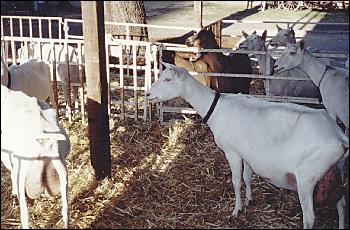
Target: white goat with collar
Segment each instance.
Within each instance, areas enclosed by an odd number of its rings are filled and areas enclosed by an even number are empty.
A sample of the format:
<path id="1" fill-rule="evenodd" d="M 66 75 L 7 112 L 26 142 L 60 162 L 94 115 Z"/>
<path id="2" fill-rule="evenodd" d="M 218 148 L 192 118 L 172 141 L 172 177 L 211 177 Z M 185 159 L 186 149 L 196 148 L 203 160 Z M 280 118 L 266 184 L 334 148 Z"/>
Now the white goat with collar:
<path id="1" fill-rule="evenodd" d="M 19 200 L 21 223 L 23 228 L 29 228 L 28 213 L 26 202 L 26 194 L 31 198 L 37 198 L 46 190 L 51 197 L 55 196 L 59 186 L 61 194 L 63 219 L 65 228 L 68 227 L 67 177 L 65 157 L 69 154 L 70 148 L 70 144 L 69 139 L 65 131 L 58 123 L 55 109 L 50 108 L 47 103 L 40 101 L 33 97 L 28 96 L 22 92 L 9 90 L 6 86 L 1 85 L 1 160 L 7 169 L 11 170 L 12 195 L 17 196 Z M 51 181 L 54 171 L 55 168 L 57 170 L 59 181 Z"/>
<path id="2" fill-rule="evenodd" d="M 331 67 L 318 60 L 313 54 L 306 49 L 303 41 L 299 44 L 288 44 L 280 58 L 276 62 L 274 68 L 275 72 L 278 73 L 295 68 L 299 68 L 309 76 L 315 85 L 319 87 L 323 102 L 323 104 L 332 118 L 336 121 L 338 117 L 346 127 L 346 133 L 349 134 L 349 70 L 342 68 Z"/>
<path id="3" fill-rule="evenodd" d="M 330 117 L 325 110 L 317 110 L 295 104 L 270 102 L 240 94 L 221 94 L 216 106 L 207 123 L 214 135 L 216 144 L 223 150 L 231 168 L 235 195 L 235 207 L 232 215 L 236 217 L 242 208 L 240 195 L 242 159 L 244 163 L 243 178 L 246 184 L 246 195 L 247 201 L 253 200 L 250 187 L 252 170 L 276 186 L 293 190 L 297 190 L 303 213 L 303 221 L 305 229 L 314 225 L 313 194 L 315 185 L 330 168 L 349 154 L 348 148 L 349 142 L 348 138 Z M 162 63 L 167 67 L 162 73 L 160 77 L 146 93 L 149 102 L 161 102 L 177 97 L 181 97 L 191 104 L 200 116 L 204 117 L 209 109 L 216 93 L 209 88 L 204 86 L 196 80 L 183 68 L 168 64 Z M 344 211 L 345 201 L 343 196 L 337 203 L 337 208 L 339 215 L 339 227 L 344 227 Z M 290 177 L 294 177 L 294 183 L 290 182 Z"/>

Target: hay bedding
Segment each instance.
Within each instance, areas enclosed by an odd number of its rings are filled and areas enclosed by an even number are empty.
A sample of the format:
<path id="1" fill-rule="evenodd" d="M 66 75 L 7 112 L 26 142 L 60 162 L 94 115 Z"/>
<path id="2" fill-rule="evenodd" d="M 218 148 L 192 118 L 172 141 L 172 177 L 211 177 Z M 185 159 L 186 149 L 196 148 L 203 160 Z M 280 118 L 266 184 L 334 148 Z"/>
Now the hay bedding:
<path id="1" fill-rule="evenodd" d="M 66 120 L 60 120 L 68 132 L 72 143 L 72 150 L 67 159 L 69 182 L 69 194 L 70 228 L 76 228 L 298 228 L 302 227 L 302 213 L 298 200 L 297 193 L 277 188 L 265 182 L 256 175 L 253 176 L 253 204 L 249 206 L 244 206 L 241 215 L 231 222 L 227 217 L 232 213 L 234 206 L 234 196 L 229 167 L 224 155 L 217 147 L 214 142 L 213 136 L 206 125 L 196 123 L 191 119 L 186 118 L 182 121 L 171 122 L 164 127 L 159 126 L 158 122 L 136 123 L 128 119 L 124 125 L 117 120 L 111 132 L 112 177 L 98 182 L 94 181 L 93 170 L 90 164 L 88 148 L 87 127 L 78 123 L 69 124 Z M 63 226 L 61 214 L 61 203 L 59 198 L 53 202 L 46 198 L 42 198 L 29 207 L 30 228 L 59 228 Z M 1 165 L 1 228 L 19 228 L 20 224 L 18 204 L 13 204 L 9 197 L 11 191 L 10 172 Z M 335 208 L 316 208 L 316 218 L 315 228 L 337 228 L 337 213 Z M 242 186 L 242 200 L 244 200 L 246 187 Z"/>
<path id="2" fill-rule="evenodd" d="M 233 210 L 235 201 L 229 165 L 223 153 L 215 144 L 213 136 L 207 126 L 194 122 L 199 118 L 193 115 L 167 115 L 165 119 L 174 118 L 182 118 L 182 120 L 172 121 L 162 128 L 156 121 L 135 123 L 131 118 L 124 124 L 117 120 L 110 124 L 111 134 L 112 177 L 98 182 L 94 181 L 93 169 L 90 164 L 87 126 L 79 123 L 79 114 L 73 118 L 78 121 L 70 124 L 62 116 L 60 121 L 67 131 L 73 148 L 67 158 L 69 193 L 70 228 L 302 228 L 302 214 L 297 193 L 277 188 L 265 182 L 256 175 L 253 175 L 252 187 L 253 193 L 253 204 L 244 207 L 241 214 L 236 220 L 228 220 Z M 42 197 L 29 206 L 29 219 L 31 228 L 61 228 L 63 224 L 61 213 L 61 199 L 51 202 L 48 198 Z M 13 204 L 9 197 L 12 189 L 9 171 L 1 164 L 1 228 L 21 228 L 18 202 Z M 316 219 L 315 228 L 338 228 L 338 217 L 336 208 L 316 208 Z M 250 89 L 257 94 L 263 94 L 263 86 L 261 81 L 254 81 Z M 170 105 L 184 107 L 189 105 L 181 99 L 166 102 Z M 242 179 L 242 203 L 245 199 L 245 187 Z M 134 100 L 131 93 L 128 100 Z"/>

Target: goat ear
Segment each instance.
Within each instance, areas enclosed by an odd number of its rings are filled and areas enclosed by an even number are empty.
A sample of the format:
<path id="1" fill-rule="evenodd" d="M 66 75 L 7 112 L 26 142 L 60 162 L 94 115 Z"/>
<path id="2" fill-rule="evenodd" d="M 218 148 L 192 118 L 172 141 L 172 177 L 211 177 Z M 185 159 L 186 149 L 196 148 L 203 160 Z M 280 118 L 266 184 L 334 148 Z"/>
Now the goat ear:
<path id="1" fill-rule="evenodd" d="M 295 32 L 292 26 L 291 28 L 291 32 L 293 35 L 294 36 L 295 36 Z"/>
<path id="2" fill-rule="evenodd" d="M 303 50 L 304 50 L 305 46 L 305 44 L 304 40 L 301 40 L 300 43 L 300 49 Z"/>
<path id="3" fill-rule="evenodd" d="M 262 33 L 262 37 L 263 41 L 266 41 L 267 35 L 267 30 L 264 30 L 263 35 Z"/>
<path id="4" fill-rule="evenodd" d="M 244 38 L 248 37 L 248 34 L 244 31 L 242 29 L 242 34 Z"/>
<path id="5" fill-rule="evenodd" d="M 256 34 L 256 30 L 254 30 L 252 34 Z"/>
<path id="6" fill-rule="evenodd" d="M 185 68 L 181 67 L 178 67 L 174 68 L 174 69 L 177 75 L 178 79 L 182 81 L 185 77 L 188 73 L 189 74 L 187 70 Z"/>
<path id="7" fill-rule="evenodd" d="M 166 68 L 172 68 L 174 65 L 160 61 L 162 65 L 163 64 Z"/>
<path id="8" fill-rule="evenodd" d="M 279 31 L 283 29 L 277 25 L 279 24 L 276 24 L 276 26 L 278 30 Z"/>

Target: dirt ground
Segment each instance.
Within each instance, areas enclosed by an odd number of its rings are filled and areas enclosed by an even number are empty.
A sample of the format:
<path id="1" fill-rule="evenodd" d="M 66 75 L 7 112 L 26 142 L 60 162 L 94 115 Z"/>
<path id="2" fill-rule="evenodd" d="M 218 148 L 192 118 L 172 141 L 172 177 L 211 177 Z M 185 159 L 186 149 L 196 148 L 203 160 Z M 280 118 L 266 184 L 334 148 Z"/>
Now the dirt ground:
<path id="1" fill-rule="evenodd" d="M 179 120 L 160 126 L 158 121 L 138 122 L 129 119 L 124 123 L 117 119 L 110 123 L 111 156 L 112 160 L 112 176 L 101 181 L 94 181 L 94 171 L 90 163 L 89 143 L 86 124 L 81 124 L 79 116 L 74 117 L 74 122 L 70 123 L 62 117 L 59 121 L 67 131 L 70 138 L 72 148 L 67 160 L 70 228 L 78 229 L 85 228 L 119 228 L 123 229 L 138 228 L 223 228 L 227 229 L 238 228 L 302 228 L 302 213 L 296 192 L 280 189 L 266 182 L 254 173 L 252 182 L 253 202 L 250 206 L 243 205 L 243 210 L 239 217 L 233 220 L 228 218 L 233 210 L 235 200 L 229 166 L 224 154 L 215 144 L 214 138 L 207 125 L 198 123 L 193 115 L 178 116 Z M 210 2 L 204 2 L 204 25 L 208 24 L 222 18 L 255 20 L 259 19 L 270 20 L 299 20 L 348 22 L 348 14 L 340 12 L 324 12 L 304 10 L 292 14 L 282 10 L 272 9 L 262 12 L 258 10 L 260 1 L 254 1 L 253 11 L 246 11 L 245 6 L 246 2 Z M 148 24 L 193 26 L 193 2 L 179 1 L 157 2 L 147 1 L 145 4 Z M 59 198 L 53 202 L 43 197 L 29 206 L 29 222 L 31 228 L 52 228 L 57 229 L 62 227 L 61 202 Z M 9 172 L 1 163 L 1 229 L 9 229 L 20 228 L 19 207 L 10 197 L 12 187 Z M 334 229 L 338 227 L 338 216 L 335 207 L 315 207 L 316 220 L 314 228 L 321 229 Z M 330 50 L 348 52 L 348 34 L 340 34 L 335 37 L 326 34 L 317 44 Z M 54 10 L 47 12 L 47 16 L 80 17 L 80 12 L 76 10 L 65 11 Z M 181 35 L 185 32 L 178 33 L 150 31 L 150 38 L 156 40 L 161 38 Z M 235 33 L 241 29 L 228 26 L 224 30 L 225 34 Z M 242 181 L 241 197 L 244 202 L 245 187 Z M 245 28 L 246 32 L 250 32 L 257 27 L 252 25 Z M 348 178 L 345 187 L 347 195 L 349 192 Z"/>

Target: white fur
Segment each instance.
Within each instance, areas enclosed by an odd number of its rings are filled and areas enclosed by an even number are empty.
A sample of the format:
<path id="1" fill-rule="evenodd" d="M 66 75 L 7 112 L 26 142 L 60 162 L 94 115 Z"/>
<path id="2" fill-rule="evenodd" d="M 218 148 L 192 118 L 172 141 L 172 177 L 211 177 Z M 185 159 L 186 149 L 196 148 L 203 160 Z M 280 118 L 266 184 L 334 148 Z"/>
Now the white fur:
<path id="1" fill-rule="evenodd" d="M 288 29 L 284 29 L 280 28 L 276 23 L 277 30 L 278 28 L 278 32 L 268 43 L 272 46 L 287 46 L 287 44 L 296 44 L 296 40 L 295 35 L 293 28 Z M 345 64 L 336 60 L 332 58 L 317 58 L 320 60 L 325 64 L 327 64 L 336 67 L 346 68 L 346 62 Z M 316 47 L 309 46 L 308 48 L 307 46 L 308 51 L 313 52 L 311 53 L 316 53 L 320 52 L 319 49 L 315 48 Z"/>
<path id="2" fill-rule="evenodd" d="M 67 101 L 67 91 L 66 93 L 68 75 L 67 77 L 67 68 L 65 54 L 65 49 L 64 45 L 55 44 L 55 58 L 57 65 L 56 72 L 57 76 L 57 80 L 61 82 L 62 86 L 62 90 L 66 101 Z M 41 59 L 40 54 L 40 47 L 38 42 L 32 42 L 28 44 L 28 47 L 24 46 L 17 50 L 19 59 L 21 64 L 27 62 L 28 60 L 26 57 L 28 51 L 28 56 L 29 60 L 32 59 Z M 79 78 L 78 55 L 77 50 L 68 44 L 68 59 L 71 64 L 69 65 L 70 77 L 70 83 L 80 83 Z M 42 60 L 47 62 L 49 61 L 53 61 L 54 57 L 53 58 L 52 45 L 49 43 L 40 43 L 42 51 Z M 78 91 L 78 87 L 73 86 L 73 101 L 75 101 L 75 107 L 77 108 Z"/>
<path id="3" fill-rule="evenodd" d="M 300 97 L 319 98 L 320 96 L 319 92 L 317 88 L 311 81 L 285 80 L 270 80 L 270 94 L 273 96 L 285 96 Z M 266 29 L 262 36 L 257 35 L 255 31 L 250 35 L 246 34 L 243 30 L 242 33 L 246 40 L 242 41 L 239 45 L 239 48 L 243 50 L 258 51 L 268 51 L 265 45 L 267 34 Z M 273 66 L 275 61 L 269 54 L 255 54 L 259 64 L 261 71 L 262 75 L 272 75 L 273 70 Z M 277 76 L 290 77 L 307 77 L 307 75 L 298 69 L 293 69 L 280 73 L 274 73 L 273 75 Z M 266 66 L 267 58 L 270 62 L 270 66 Z"/>
<path id="4" fill-rule="evenodd" d="M 349 71 L 343 68 L 332 68 L 326 69 L 326 65 L 320 61 L 310 52 L 304 47 L 304 43 L 302 41 L 301 45 L 297 44 L 288 44 L 282 56 L 276 61 L 274 69 L 279 72 L 285 71 L 294 68 L 299 68 L 308 75 L 314 83 L 319 87 L 323 102 L 323 104 L 332 118 L 336 121 L 336 117 L 342 121 L 346 128 L 348 134 L 349 126 Z"/>
<path id="5" fill-rule="evenodd" d="M 18 197 L 20 206 L 20 211 L 21 223 L 23 228 L 29 228 L 28 213 L 25 195 L 25 185 L 26 177 L 35 175 L 32 170 L 36 170 L 34 166 L 39 165 L 37 161 L 51 161 L 57 171 L 59 178 L 62 203 L 62 212 L 65 229 L 68 227 L 68 213 L 67 190 L 67 175 L 65 158 L 68 154 L 70 150 L 70 144 L 69 139 L 64 129 L 60 126 L 56 117 L 56 111 L 48 106 L 45 102 L 39 101 L 35 97 L 30 97 L 19 91 L 13 91 L 2 85 L 1 86 L 1 159 L 7 169 L 11 170 L 12 194 Z"/>
<path id="6" fill-rule="evenodd" d="M 13 65 L 8 68 L 1 56 L 1 84 L 7 86 L 9 79 L 8 73 L 12 74 L 11 75 L 11 83 L 10 90 L 21 91 L 25 93 L 30 96 L 36 97 L 40 100 L 44 101 L 48 98 L 50 98 L 51 103 L 54 108 L 58 107 L 54 99 L 53 90 L 51 83 L 50 76 L 50 70 L 48 65 L 41 61 L 33 60 L 23 64 L 19 65 Z"/>
<path id="7" fill-rule="evenodd" d="M 240 94 L 222 94 L 212 114 L 207 123 L 214 135 L 216 144 L 223 150 L 228 161 L 232 172 L 232 178 L 236 200 L 233 216 L 237 216 L 242 207 L 240 194 L 242 159 L 244 163 L 244 178 L 247 188 L 246 200 L 252 200 L 250 182 L 252 170 L 276 186 L 289 189 L 297 190 L 303 213 L 304 228 L 312 227 L 314 222 L 313 195 L 314 186 L 326 171 L 334 164 L 348 155 L 348 138 L 329 116 L 325 110 L 317 110 L 291 103 L 280 103 L 270 102 Z M 215 92 L 209 88 L 204 86 L 197 81 L 183 68 L 163 63 L 167 67 L 162 73 L 160 77 L 147 92 L 147 97 L 150 102 L 160 102 L 177 97 L 181 97 L 191 104 L 201 117 L 204 117 L 209 109 L 214 98 Z M 340 218 L 339 223 L 340 228 L 344 226 L 344 205 L 339 201 L 337 206 Z M 287 173 L 293 174 L 296 179 L 297 185 L 290 185 L 285 178 Z"/>

